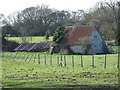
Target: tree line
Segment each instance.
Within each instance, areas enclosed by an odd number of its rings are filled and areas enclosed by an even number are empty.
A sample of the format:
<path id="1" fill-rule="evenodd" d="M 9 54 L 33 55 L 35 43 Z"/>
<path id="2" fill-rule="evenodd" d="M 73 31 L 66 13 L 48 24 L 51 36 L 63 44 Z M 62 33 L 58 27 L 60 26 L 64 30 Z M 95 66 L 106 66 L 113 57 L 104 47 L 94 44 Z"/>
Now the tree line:
<path id="1" fill-rule="evenodd" d="M 46 5 L 44 5 L 32 7 L 27 8 L 21 11 L 19 11 L 14 14 L 7 16 L 9 17 L 4 17 L 4 15 L 2 14 L 0 14 L 0 20 L 2 23 L 2 35 L 5 36 L 22 36 L 20 37 L 29 36 L 44 36 L 48 31 L 50 35 L 53 36 L 55 31 L 57 27 L 62 26 L 82 25 L 95 25 L 96 27 L 99 31 L 102 36 L 105 40 L 113 40 L 120 41 L 120 2 L 116 0 L 115 1 L 109 0 L 110 1 L 105 1 L 99 2 L 92 8 L 87 11 L 82 10 L 72 11 L 51 9 Z"/>

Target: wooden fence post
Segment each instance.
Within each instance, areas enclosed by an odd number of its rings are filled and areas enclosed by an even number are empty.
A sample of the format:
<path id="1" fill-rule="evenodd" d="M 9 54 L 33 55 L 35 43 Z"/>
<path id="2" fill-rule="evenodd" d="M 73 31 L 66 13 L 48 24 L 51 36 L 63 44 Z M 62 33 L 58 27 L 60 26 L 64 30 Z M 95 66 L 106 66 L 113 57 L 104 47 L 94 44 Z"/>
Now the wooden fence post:
<path id="1" fill-rule="evenodd" d="M 57 56 L 57 63 L 59 67 L 59 56 Z"/>
<path id="2" fill-rule="evenodd" d="M 52 54 L 50 57 L 50 63 L 52 66 Z"/>
<path id="3" fill-rule="evenodd" d="M 107 55 L 105 54 L 104 66 L 105 69 L 106 67 L 106 59 Z"/>
<path id="4" fill-rule="evenodd" d="M 83 67 L 83 63 L 82 54 L 81 57 L 81 67 Z"/>
<path id="5" fill-rule="evenodd" d="M 61 58 L 61 63 L 62 61 L 62 54 L 60 60 Z"/>
<path id="6" fill-rule="evenodd" d="M 64 56 L 64 62 L 66 68 L 66 56 Z"/>
<path id="7" fill-rule="evenodd" d="M 92 56 L 92 66 L 94 69 L 94 53 Z"/>
<path id="8" fill-rule="evenodd" d="M 33 61 L 34 63 L 36 58 L 36 53 Z"/>
<path id="9" fill-rule="evenodd" d="M 120 60 L 120 53 L 118 51 L 118 61 L 117 68 L 119 68 Z"/>
<path id="10" fill-rule="evenodd" d="M 72 65 L 74 68 L 74 56 L 72 56 Z"/>
<path id="11" fill-rule="evenodd" d="M 40 55 L 38 53 L 38 64 L 40 64 Z"/>
<path id="12" fill-rule="evenodd" d="M 44 62 L 46 66 L 46 55 L 44 55 Z"/>

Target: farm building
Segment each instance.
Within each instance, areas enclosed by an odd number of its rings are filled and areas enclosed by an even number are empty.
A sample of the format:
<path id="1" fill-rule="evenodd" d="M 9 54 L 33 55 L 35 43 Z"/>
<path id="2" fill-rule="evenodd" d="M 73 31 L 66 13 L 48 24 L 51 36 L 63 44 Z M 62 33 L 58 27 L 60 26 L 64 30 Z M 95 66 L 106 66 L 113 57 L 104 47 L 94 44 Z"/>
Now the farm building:
<path id="1" fill-rule="evenodd" d="M 50 45 L 53 43 L 51 42 L 43 42 L 39 43 L 24 43 L 20 44 L 17 48 L 13 49 L 16 51 L 27 51 L 30 52 L 28 51 L 33 52 L 31 51 L 36 52 L 41 52 L 48 51 L 50 47 Z"/>
<path id="2" fill-rule="evenodd" d="M 59 52 L 68 54 L 69 53 L 71 52 L 77 54 L 98 54 L 109 53 L 108 49 L 105 43 L 97 29 L 93 26 L 69 26 L 65 28 L 67 31 L 66 35 L 64 39 L 59 45 Z M 53 52 L 55 51 L 54 49 Z M 58 48 L 57 49 L 58 51 Z"/>

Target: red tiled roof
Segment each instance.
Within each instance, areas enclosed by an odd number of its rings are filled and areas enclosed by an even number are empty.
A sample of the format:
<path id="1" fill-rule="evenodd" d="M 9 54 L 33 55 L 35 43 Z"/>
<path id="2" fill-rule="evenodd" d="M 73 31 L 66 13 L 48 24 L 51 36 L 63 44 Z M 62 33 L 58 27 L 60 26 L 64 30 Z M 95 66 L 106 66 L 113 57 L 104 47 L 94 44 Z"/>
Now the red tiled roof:
<path id="1" fill-rule="evenodd" d="M 70 26 L 71 27 L 66 27 L 67 33 L 67 37 L 63 40 L 62 44 L 67 45 L 80 45 L 82 43 L 80 39 L 81 38 L 82 39 L 86 37 L 90 38 L 89 37 L 91 36 L 92 32 L 96 31 L 96 28 L 93 26 L 82 26 L 78 27 Z"/>

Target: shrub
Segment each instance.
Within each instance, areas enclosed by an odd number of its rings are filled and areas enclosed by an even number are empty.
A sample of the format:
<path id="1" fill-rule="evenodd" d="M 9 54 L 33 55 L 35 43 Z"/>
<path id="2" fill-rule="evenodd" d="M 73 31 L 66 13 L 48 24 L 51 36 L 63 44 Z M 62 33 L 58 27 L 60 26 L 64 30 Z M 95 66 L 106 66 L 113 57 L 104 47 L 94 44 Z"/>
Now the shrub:
<path id="1" fill-rule="evenodd" d="M 2 46 L 2 50 L 5 51 L 14 51 L 14 50 L 19 44 L 17 42 L 13 41 L 5 41 L 7 42 L 3 45 Z"/>

